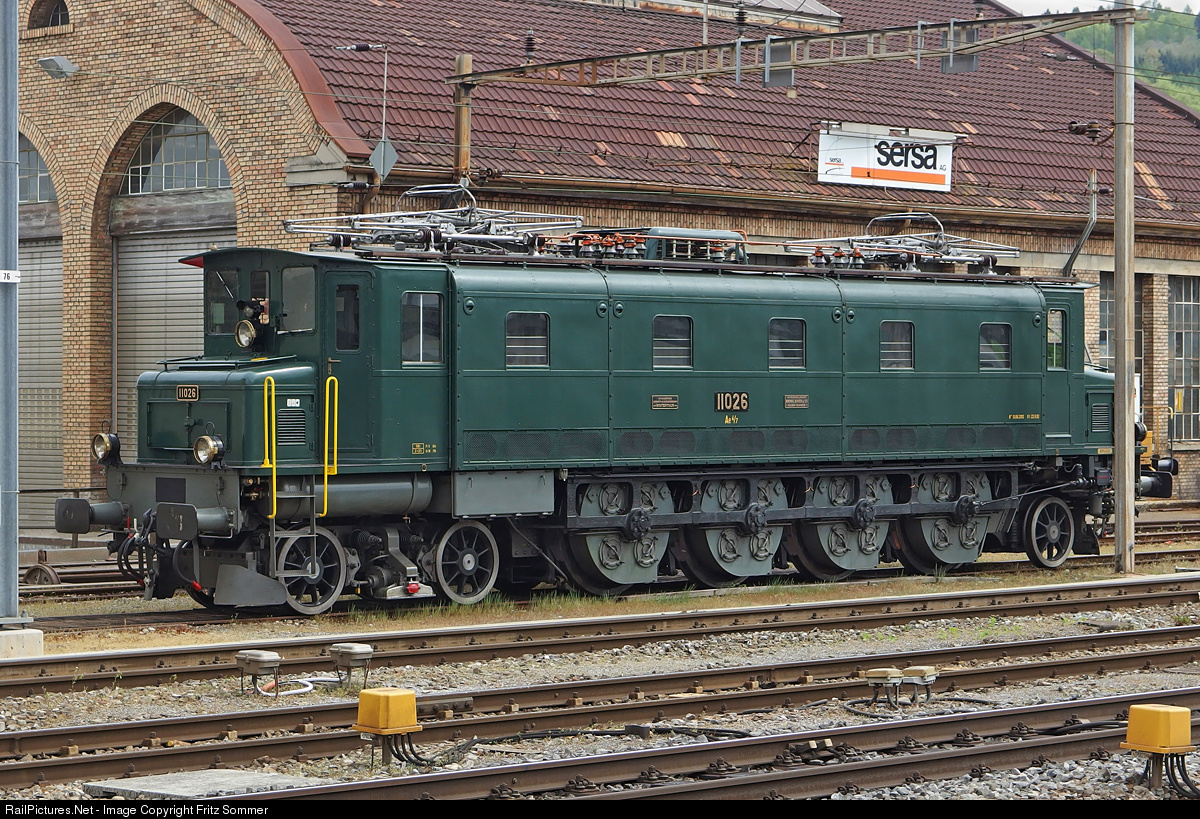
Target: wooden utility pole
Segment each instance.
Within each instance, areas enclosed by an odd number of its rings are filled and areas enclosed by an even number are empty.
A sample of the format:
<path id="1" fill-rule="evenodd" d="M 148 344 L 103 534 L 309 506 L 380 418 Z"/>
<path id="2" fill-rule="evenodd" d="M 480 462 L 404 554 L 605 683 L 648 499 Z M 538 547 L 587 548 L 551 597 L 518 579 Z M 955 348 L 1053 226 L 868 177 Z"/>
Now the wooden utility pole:
<path id="1" fill-rule="evenodd" d="M 471 118 L 470 95 L 474 85 L 467 83 L 456 83 L 454 89 L 454 177 L 457 181 L 469 176 L 471 160 L 470 152 L 471 130 Z M 457 55 L 455 62 L 455 70 L 458 75 L 469 74 L 472 69 L 472 56 L 468 54 Z"/>

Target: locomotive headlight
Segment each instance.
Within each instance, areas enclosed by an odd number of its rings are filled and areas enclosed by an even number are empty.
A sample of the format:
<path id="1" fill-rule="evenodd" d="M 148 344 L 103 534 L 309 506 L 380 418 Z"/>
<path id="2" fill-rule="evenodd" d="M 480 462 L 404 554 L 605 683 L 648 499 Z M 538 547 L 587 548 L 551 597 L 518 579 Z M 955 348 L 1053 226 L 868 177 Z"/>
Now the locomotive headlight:
<path id="1" fill-rule="evenodd" d="M 220 437 L 214 434 L 202 436 L 196 440 L 193 449 L 193 453 L 197 462 L 203 465 L 219 461 L 223 458 L 225 450 L 223 442 Z"/>
<path id="2" fill-rule="evenodd" d="M 241 320 L 236 324 L 234 333 L 236 342 L 240 348 L 248 348 L 252 345 L 257 337 L 257 331 L 251 321 L 247 320 Z"/>
<path id="3" fill-rule="evenodd" d="M 113 433 L 97 433 L 93 438 L 91 444 L 92 453 L 98 463 L 105 463 L 111 460 L 115 460 L 119 455 L 120 444 L 117 435 Z"/>

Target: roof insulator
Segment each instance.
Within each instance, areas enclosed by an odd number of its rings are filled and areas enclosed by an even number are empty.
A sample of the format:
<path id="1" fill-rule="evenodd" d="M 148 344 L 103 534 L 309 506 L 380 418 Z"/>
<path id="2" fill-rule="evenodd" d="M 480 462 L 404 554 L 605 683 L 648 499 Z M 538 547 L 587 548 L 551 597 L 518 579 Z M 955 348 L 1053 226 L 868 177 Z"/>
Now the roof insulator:
<path id="1" fill-rule="evenodd" d="M 746 11 L 743 3 L 739 1 L 737 5 L 736 16 L 737 33 L 739 39 L 743 36 L 746 26 Z"/>
<path id="2" fill-rule="evenodd" d="M 525 55 L 527 63 L 532 63 L 535 49 L 534 37 L 534 33 L 531 29 L 527 31 L 525 38 Z"/>

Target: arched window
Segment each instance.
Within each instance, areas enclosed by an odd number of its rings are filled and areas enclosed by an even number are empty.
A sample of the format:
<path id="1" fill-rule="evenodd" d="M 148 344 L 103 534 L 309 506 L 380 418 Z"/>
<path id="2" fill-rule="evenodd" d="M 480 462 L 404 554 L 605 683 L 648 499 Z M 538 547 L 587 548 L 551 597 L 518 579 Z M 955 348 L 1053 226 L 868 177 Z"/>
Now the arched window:
<path id="1" fill-rule="evenodd" d="M 62 26 L 70 23 L 70 14 L 65 0 L 43 0 L 43 2 L 36 3 L 31 10 L 29 28 L 32 29 Z"/>
<path id="2" fill-rule="evenodd" d="M 36 149 L 26 137 L 19 135 L 18 142 L 18 204 L 50 202 L 56 201 L 56 194 L 46 164 Z"/>
<path id="3" fill-rule="evenodd" d="M 230 188 L 228 169 L 206 127 L 192 115 L 181 109 L 175 109 L 153 125 L 136 150 L 126 173 L 122 193 L 131 195 L 206 188 Z"/>

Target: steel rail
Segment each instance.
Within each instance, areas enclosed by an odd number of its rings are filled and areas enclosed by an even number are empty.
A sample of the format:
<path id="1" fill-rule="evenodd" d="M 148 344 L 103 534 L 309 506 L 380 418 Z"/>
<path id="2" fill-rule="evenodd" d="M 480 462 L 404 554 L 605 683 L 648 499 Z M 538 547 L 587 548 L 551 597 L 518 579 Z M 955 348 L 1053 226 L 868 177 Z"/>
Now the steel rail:
<path id="1" fill-rule="evenodd" d="M 844 628 L 863 629 L 945 617 L 1045 615 L 1130 607 L 1169 606 L 1195 601 L 1200 590 L 1200 573 L 1164 577 L 1124 579 L 1102 584 L 1092 583 L 935 595 L 632 615 L 594 619 L 525 622 L 420 631 L 343 635 L 256 641 L 252 644 L 222 644 L 61 655 L 0 660 L 0 696 L 21 696 L 42 691 L 65 691 L 114 686 L 158 685 L 176 679 L 203 679 L 239 673 L 233 655 L 246 648 L 270 648 L 282 654 L 282 674 L 330 667 L 329 645 L 350 640 L 374 645 L 373 665 L 412 665 L 475 661 L 540 652 L 556 654 L 751 631 L 789 631 Z"/>
<path id="2" fill-rule="evenodd" d="M 910 654 L 856 656 L 825 661 L 693 671 L 643 677 L 567 682 L 418 699 L 418 714 L 423 718 L 420 742 L 453 742 L 465 736 L 496 738 L 536 730 L 578 729 L 592 725 L 661 720 L 688 715 L 802 707 L 834 697 L 844 701 L 871 696 L 869 681 L 855 674 L 863 665 L 902 658 L 918 663 L 960 662 L 963 657 L 1010 657 L 1023 649 L 1028 654 L 1078 650 L 1084 641 L 1074 637 L 1012 644 L 954 647 Z M 103 776 L 131 763 L 142 773 L 175 770 L 186 763 L 202 768 L 212 764 L 214 751 L 227 763 L 246 759 L 240 750 L 230 757 L 228 740 L 284 731 L 291 736 L 264 737 L 249 758 L 294 756 L 301 745 L 310 757 L 341 753 L 362 746 L 336 734 L 356 721 L 357 702 L 341 702 L 105 725 L 75 726 L 5 733 L 1 738 L 14 761 L 0 762 L 0 787 L 20 787 L 39 781 L 70 781 L 86 775 Z M 979 668 L 944 667 L 933 687 L 940 693 L 996 688 L 1015 682 L 1194 662 L 1200 647 L 1187 645 L 1096 656 L 1055 658 Z M 156 749 L 175 743 L 220 742 L 197 747 L 191 756 L 176 752 L 159 760 Z M 95 754 L 90 752 L 141 746 L 143 750 Z M 1149 630 L 1138 634 L 1134 644 L 1153 634 Z M 26 759 L 30 756 L 56 756 L 60 759 Z M 852 675 L 830 679 L 812 676 L 817 675 Z"/>
<path id="3" fill-rule="evenodd" d="M 498 794 L 525 795 L 561 790 L 580 777 L 596 785 L 630 783 L 646 775 L 651 767 L 665 777 L 702 775 L 711 768 L 742 768 L 775 764 L 801 767 L 786 772 L 802 779 L 832 772 L 842 783 L 853 774 L 870 787 L 871 770 L 884 767 L 887 760 L 875 759 L 860 763 L 809 767 L 795 757 L 810 743 L 835 746 L 844 743 L 863 752 L 886 752 L 911 747 L 910 739 L 925 745 L 952 742 L 967 732 L 980 737 L 1002 737 L 1011 733 L 1029 738 L 1013 742 L 1010 750 L 1018 752 L 1013 764 L 1028 764 L 1041 747 L 1053 745 L 1033 732 L 1060 729 L 1079 720 L 1100 721 L 1115 720 L 1133 704 L 1169 704 L 1192 708 L 1200 704 L 1200 688 L 1189 688 L 914 719 L 729 740 L 720 740 L 647 750 L 298 788 L 284 791 L 250 793 L 221 797 L 236 800 L 297 799 L 480 799 Z M 931 759 L 904 754 L 892 763 L 907 775 Z M 1124 737 L 1124 727 L 1113 731 L 1099 731 L 1088 737 L 1118 744 Z M 976 754 L 983 746 L 954 748 L 950 755 Z"/>

